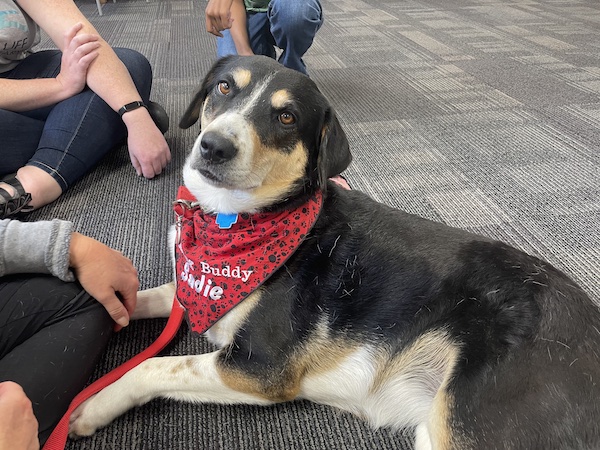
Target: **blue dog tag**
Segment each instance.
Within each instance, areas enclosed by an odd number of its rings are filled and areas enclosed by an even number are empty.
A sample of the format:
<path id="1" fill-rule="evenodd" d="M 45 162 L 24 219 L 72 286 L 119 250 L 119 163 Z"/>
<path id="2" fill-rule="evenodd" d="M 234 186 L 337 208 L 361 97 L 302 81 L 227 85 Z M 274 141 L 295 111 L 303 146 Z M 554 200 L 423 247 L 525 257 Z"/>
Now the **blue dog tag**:
<path id="1" fill-rule="evenodd" d="M 230 229 L 233 224 L 237 223 L 238 218 L 238 214 L 228 214 L 218 213 L 216 217 L 216 222 L 220 229 Z"/>

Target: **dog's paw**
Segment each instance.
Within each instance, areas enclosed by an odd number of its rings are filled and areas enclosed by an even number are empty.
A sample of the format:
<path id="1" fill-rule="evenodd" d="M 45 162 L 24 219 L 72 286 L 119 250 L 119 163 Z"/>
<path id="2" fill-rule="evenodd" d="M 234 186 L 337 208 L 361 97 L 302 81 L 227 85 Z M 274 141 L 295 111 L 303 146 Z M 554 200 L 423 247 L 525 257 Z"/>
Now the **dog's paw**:
<path id="1" fill-rule="evenodd" d="M 75 409 L 70 417 L 69 430 L 69 437 L 76 438 L 90 436 L 100 429 L 107 425 L 127 409 L 121 402 L 114 400 L 111 395 L 109 387 L 92 396 Z"/>
<path id="2" fill-rule="evenodd" d="M 94 406 L 93 405 L 96 394 L 85 401 L 78 407 L 73 412 L 70 417 L 69 426 L 69 438 L 76 439 L 81 437 L 90 436 L 95 433 L 100 426 L 95 419 L 96 415 L 93 410 Z"/>
<path id="3" fill-rule="evenodd" d="M 175 284 L 172 282 L 157 287 L 137 292 L 137 301 L 135 310 L 131 315 L 132 320 L 156 318 L 168 318 L 172 308 L 175 291 Z"/>
<path id="4" fill-rule="evenodd" d="M 134 373 L 139 366 L 126 373 L 123 377 L 122 377 L 85 401 L 77 408 L 73 412 L 70 418 L 69 435 L 72 437 L 78 437 L 89 436 L 93 434 L 99 429 L 107 425 L 119 416 L 135 406 L 139 406 L 140 403 L 136 403 L 135 389 L 131 389 L 132 384 L 126 380 L 130 377 L 136 378 Z M 148 397 L 146 401 L 152 398 Z"/>

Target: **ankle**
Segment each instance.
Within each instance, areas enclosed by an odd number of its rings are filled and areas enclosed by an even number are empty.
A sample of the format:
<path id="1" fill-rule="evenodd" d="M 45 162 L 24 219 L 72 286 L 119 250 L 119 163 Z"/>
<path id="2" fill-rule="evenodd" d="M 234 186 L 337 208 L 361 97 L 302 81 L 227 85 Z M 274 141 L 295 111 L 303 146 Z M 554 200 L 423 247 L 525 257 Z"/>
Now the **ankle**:
<path id="1" fill-rule="evenodd" d="M 24 166 L 17 171 L 16 177 L 22 185 L 26 192 L 31 193 L 31 200 L 30 205 L 35 209 L 39 208 L 57 199 L 62 193 L 62 189 L 56 180 L 49 174 L 40 168 L 33 166 Z"/>

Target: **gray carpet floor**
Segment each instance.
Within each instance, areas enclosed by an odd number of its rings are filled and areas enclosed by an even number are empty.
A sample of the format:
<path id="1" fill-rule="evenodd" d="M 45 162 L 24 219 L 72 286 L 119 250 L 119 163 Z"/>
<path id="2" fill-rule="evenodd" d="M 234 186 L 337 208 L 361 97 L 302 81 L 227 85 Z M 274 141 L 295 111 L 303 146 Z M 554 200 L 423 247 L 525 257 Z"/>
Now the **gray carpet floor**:
<path id="1" fill-rule="evenodd" d="M 306 58 L 311 76 L 334 105 L 350 139 L 354 160 L 346 175 L 355 189 L 363 190 L 384 203 L 433 219 L 499 239 L 544 258 L 571 275 L 598 302 L 600 296 L 600 4 L 597 0 L 540 0 L 533 2 L 505 0 L 322 0 L 326 20 Z M 195 89 L 214 60 L 215 41 L 203 28 L 204 3 L 196 0 L 120 0 L 106 4 L 100 17 L 92 0 L 77 0 L 81 9 L 111 44 L 137 49 L 148 57 L 154 68 L 153 99 L 165 105 L 173 124 L 167 135 L 174 159 L 164 174 L 152 181 L 136 177 L 125 148 L 117 149 L 56 203 L 29 216 L 33 220 L 57 217 L 73 221 L 78 229 L 126 253 L 138 267 L 143 289 L 167 282 L 171 271 L 165 235 L 172 220 L 170 204 L 181 181 L 180 169 L 199 129 L 179 130 L 176 125 Z M 159 399 L 125 414 L 93 437 L 68 444 L 67 449 L 215 449 L 311 449 L 411 449 L 410 438 L 384 430 L 373 430 L 349 415 L 303 401 L 266 408 L 183 404 Z M 114 338 L 94 377 L 100 376 L 150 344 L 166 322 L 147 319 L 133 324 Z M 211 350 L 203 340 L 189 336 L 183 328 L 164 354 L 181 354 Z M 53 46 L 46 39 L 40 47 Z"/>

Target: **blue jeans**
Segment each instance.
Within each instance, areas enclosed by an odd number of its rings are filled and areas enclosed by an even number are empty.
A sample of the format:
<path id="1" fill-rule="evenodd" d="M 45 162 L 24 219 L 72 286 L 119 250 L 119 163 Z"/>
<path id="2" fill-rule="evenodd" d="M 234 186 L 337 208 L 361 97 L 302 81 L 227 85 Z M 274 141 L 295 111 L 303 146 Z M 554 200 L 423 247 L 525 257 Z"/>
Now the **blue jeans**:
<path id="1" fill-rule="evenodd" d="M 51 175 L 59 184 L 64 192 L 76 181 L 88 172 L 111 150 L 125 142 L 127 131 L 125 126 L 118 114 L 87 86 L 81 93 L 51 106 L 20 113 L 0 109 L 0 131 L 1 141 L 0 176 L 13 173 L 23 166 L 28 165 L 39 167 Z M 13 79 L 52 78 L 60 72 L 61 52 L 57 50 L 35 52 L 10 71 L 0 74 L 2 78 Z M 143 100 L 148 102 L 152 83 L 152 71 L 148 60 L 141 54 L 133 50 L 115 47 L 115 52 L 128 69 Z"/>
<path id="2" fill-rule="evenodd" d="M 276 58 L 275 45 L 283 51 L 278 61 L 288 68 L 294 69 L 306 74 L 306 66 L 302 58 L 312 44 L 315 36 L 323 22 L 322 8 L 319 0 L 271 0 L 267 13 L 247 13 L 247 28 L 251 47 L 255 54 L 263 55 Z M 217 38 L 217 57 L 238 54 L 229 30 L 223 30 L 223 38 Z"/>

